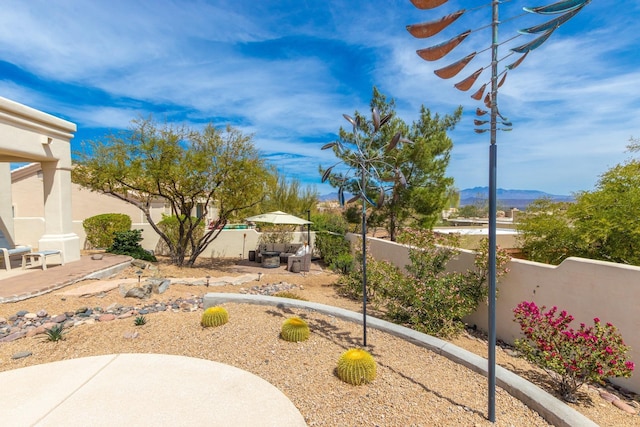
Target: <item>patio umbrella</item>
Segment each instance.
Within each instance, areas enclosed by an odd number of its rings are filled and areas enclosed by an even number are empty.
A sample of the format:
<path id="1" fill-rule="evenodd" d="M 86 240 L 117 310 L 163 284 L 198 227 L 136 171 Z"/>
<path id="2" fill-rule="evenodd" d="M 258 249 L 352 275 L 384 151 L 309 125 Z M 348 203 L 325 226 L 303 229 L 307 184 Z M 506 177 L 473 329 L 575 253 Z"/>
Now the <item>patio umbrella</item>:
<path id="1" fill-rule="evenodd" d="M 286 213 L 281 211 L 275 211 L 250 217 L 245 219 L 246 221 L 255 222 L 269 223 L 274 224 L 279 224 L 302 225 L 311 224 L 311 222 L 295 216 Z"/>

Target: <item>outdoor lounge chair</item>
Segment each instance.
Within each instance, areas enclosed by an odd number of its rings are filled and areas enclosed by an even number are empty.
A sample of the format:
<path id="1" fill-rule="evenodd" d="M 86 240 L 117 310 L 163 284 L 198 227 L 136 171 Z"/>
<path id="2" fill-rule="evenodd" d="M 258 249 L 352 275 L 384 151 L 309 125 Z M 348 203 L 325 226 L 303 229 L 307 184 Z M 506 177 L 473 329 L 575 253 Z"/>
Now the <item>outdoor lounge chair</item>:
<path id="1" fill-rule="evenodd" d="M 299 262 L 300 264 L 300 272 L 309 272 L 311 264 L 311 252 L 300 256 L 296 255 L 289 256 L 287 259 L 287 270 L 292 272 L 296 269 L 293 269 L 293 264 Z"/>
<path id="2" fill-rule="evenodd" d="M 31 253 L 31 246 L 15 246 L 11 244 L 4 234 L 0 228 L 0 252 L 2 255 L 0 259 L 3 263 L 4 269 L 8 271 L 11 270 L 11 258 L 21 258 L 25 254 Z"/>

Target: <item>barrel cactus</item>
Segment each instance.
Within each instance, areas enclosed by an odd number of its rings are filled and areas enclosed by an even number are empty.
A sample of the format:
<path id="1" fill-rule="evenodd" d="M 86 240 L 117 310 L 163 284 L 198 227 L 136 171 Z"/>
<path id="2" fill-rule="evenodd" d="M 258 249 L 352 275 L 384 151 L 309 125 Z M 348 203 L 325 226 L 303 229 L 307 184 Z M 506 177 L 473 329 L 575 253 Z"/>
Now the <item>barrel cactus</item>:
<path id="1" fill-rule="evenodd" d="M 370 353 L 362 349 L 353 348 L 348 350 L 342 354 L 338 361 L 337 368 L 337 375 L 341 380 L 350 384 L 357 385 L 370 382 L 374 380 L 376 376 L 377 365 Z"/>
<path id="2" fill-rule="evenodd" d="M 281 336 L 285 341 L 295 342 L 304 341 L 308 339 L 310 334 L 309 326 L 305 321 L 298 317 L 291 317 L 284 321 L 281 331 Z"/>
<path id="3" fill-rule="evenodd" d="M 225 308 L 218 306 L 213 306 L 215 307 L 210 307 L 205 310 L 202 316 L 201 323 L 203 327 L 219 326 L 228 322 L 229 316 L 227 311 Z"/>

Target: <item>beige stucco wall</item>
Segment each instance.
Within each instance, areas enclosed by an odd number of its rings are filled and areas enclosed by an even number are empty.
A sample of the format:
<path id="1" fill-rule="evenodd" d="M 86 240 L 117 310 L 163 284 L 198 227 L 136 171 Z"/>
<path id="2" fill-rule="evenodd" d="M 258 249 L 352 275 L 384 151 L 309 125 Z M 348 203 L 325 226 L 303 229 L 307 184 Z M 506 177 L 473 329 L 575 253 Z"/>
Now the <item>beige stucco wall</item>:
<path id="1" fill-rule="evenodd" d="M 513 310 L 521 301 L 533 301 L 539 306 L 550 308 L 555 305 L 560 309 L 564 309 L 575 317 L 573 326 L 577 328 L 581 322 L 592 325 L 594 316 L 605 322 L 610 322 L 618 328 L 627 344 L 631 347 L 630 359 L 640 367 L 640 312 L 637 305 L 640 300 L 640 267 L 570 257 L 558 266 L 544 264 L 514 259 L 508 264 L 509 273 L 498 282 L 498 298 L 496 304 L 496 326 L 497 338 L 511 344 L 520 336 L 519 327 L 513 320 Z M 405 246 L 379 239 L 369 239 L 370 255 L 378 259 L 385 259 L 400 267 L 406 266 L 409 262 L 408 251 Z M 473 267 L 474 254 L 469 251 L 462 251 L 447 267 L 454 271 L 465 271 Z M 466 319 L 468 323 L 475 324 L 484 331 L 488 331 L 488 312 L 487 307 L 484 303 L 475 313 Z M 629 379 L 614 379 L 613 382 L 635 392 L 640 394 L 640 374 L 637 373 Z"/>
<path id="2" fill-rule="evenodd" d="M 43 212 L 42 216 L 46 219 L 43 232 L 34 246 L 41 250 L 62 250 L 66 261 L 74 261 L 80 259 L 79 237 L 72 231 L 70 189 L 71 157 L 70 142 L 76 131 L 76 125 L 72 123 L 7 99 L 0 97 L 0 163 L 21 162 L 39 162 L 43 172 L 42 193 Z M 4 206 L 15 206 L 6 193 L 11 194 L 11 180 L 3 179 L 0 183 L 0 190 L 4 195 L 2 201 Z M 8 209 L 1 209 L 0 213 L 4 227 L 13 220 L 8 215 Z M 15 230 L 8 230 L 7 234 L 14 237 L 15 243 L 20 244 L 22 239 Z"/>
<path id="3" fill-rule="evenodd" d="M 12 172 L 12 188 L 13 208 L 15 212 L 14 227 L 20 243 L 37 247 L 39 238 L 44 232 L 43 187 L 39 164 L 32 164 Z M 71 187 L 73 230 L 80 238 L 81 248 L 85 248 L 86 236 L 82 223 L 87 218 L 95 215 L 107 213 L 120 213 L 129 215 L 132 220 L 132 229 L 141 229 L 143 240 L 141 244 L 145 249 L 156 251 L 160 238 L 147 221 L 141 210 L 134 206 L 115 197 L 92 191 L 72 183 Z M 248 257 L 248 252 L 257 248 L 261 234 L 254 229 L 225 229 L 203 252 L 202 257 L 227 258 Z M 163 213 L 169 213 L 162 202 L 157 202 L 151 209 L 153 221 L 161 221 Z M 302 243 L 307 240 L 307 232 L 295 232 L 292 238 L 292 243 Z M 311 237 L 313 247 L 314 232 Z"/>
<path id="4" fill-rule="evenodd" d="M 37 247 L 39 237 L 44 233 L 44 206 L 42 201 L 44 197 L 41 169 L 39 164 L 35 163 L 13 171 L 12 176 L 12 193 L 15 228 L 20 243 Z M 72 182 L 71 187 L 71 198 L 73 230 L 79 237 L 81 248 L 85 248 L 86 236 L 82 223 L 85 219 L 99 214 L 110 213 L 120 213 L 128 215 L 132 221 L 132 229 L 143 229 L 143 238 L 157 241 L 157 234 L 149 225 L 142 211 L 135 206 L 112 196 L 88 190 Z M 160 221 L 166 210 L 163 202 L 158 202 L 151 207 L 151 215 L 154 221 Z"/>

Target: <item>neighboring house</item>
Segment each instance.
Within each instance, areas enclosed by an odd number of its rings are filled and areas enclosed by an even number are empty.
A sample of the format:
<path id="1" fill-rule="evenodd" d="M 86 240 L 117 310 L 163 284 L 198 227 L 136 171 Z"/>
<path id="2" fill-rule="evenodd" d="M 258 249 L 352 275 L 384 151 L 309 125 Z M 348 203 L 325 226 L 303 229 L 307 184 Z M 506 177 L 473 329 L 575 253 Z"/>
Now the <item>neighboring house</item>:
<path id="1" fill-rule="evenodd" d="M 12 205 L 14 224 L 17 242 L 37 247 L 38 238 L 44 231 L 44 190 L 42 180 L 42 170 L 39 163 L 32 163 L 11 171 Z M 145 249 L 156 250 L 159 237 L 148 222 L 144 213 L 137 207 L 116 197 L 102 193 L 91 191 L 75 183 L 71 183 L 71 195 L 73 231 L 80 237 L 80 248 L 89 249 L 83 225 L 85 219 L 96 215 L 108 213 L 119 213 L 128 215 L 132 222 L 132 229 L 142 229 L 143 240 L 141 244 Z M 162 220 L 162 216 L 171 214 L 170 207 L 162 200 L 156 200 L 151 207 L 151 217 L 156 223 Z M 207 217 L 207 224 L 214 219 L 216 210 L 210 208 Z M 203 206 L 197 206 L 193 213 L 194 217 L 201 214 Z"/>
<path id="2" fill-rule="evenodd" d="M 26 166 L 11 171 L 11 180 L 13 212 L 16 241 L 37 247 L 38 239 L 44 230 L 44 190 L 42 182 L 42 170 L 39 163 L 32 163 Z M 143 229 L 143 247 L 150 249 L 154 249 L 158 240 L 158 236 L 149 224 L 143 212 L 138 208 L 113 196 L 91 191 L 76 184 L 71 183 L 71 192 L 73 231 L 80 237 L 80 248 L 89 248 L 86 244 L 86 235 L 82 224 L 85 219 L 99 214 L 110 213 L 120 213 L 128 215 L 131 219 L 133 229 Z M 162 219 L 162 215 L 170 212 L 163 201 L 154 202 L 151 208 L 151 215 L 154 221 L 158 222 Z"/>

